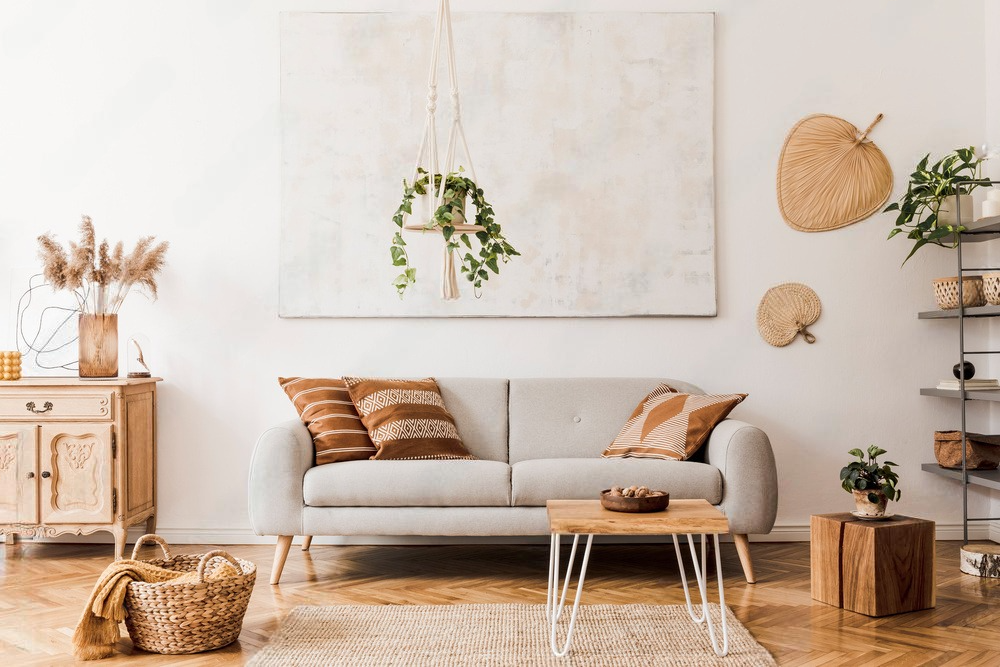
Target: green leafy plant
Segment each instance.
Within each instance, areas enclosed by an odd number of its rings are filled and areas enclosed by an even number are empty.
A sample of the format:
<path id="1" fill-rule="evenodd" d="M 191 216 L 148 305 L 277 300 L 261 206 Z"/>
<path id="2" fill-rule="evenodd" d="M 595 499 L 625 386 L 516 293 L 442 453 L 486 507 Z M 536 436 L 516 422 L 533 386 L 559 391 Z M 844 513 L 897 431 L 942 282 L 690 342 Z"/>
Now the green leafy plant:
<path id="1" fill-rule="evenodd" d="M 424 226 L 428 230 L 440 229 L 449 251 L 457 251 L 461 271 L 472 285 L 478 297 L 483 283 L 488 280 L 490 273 L 499 274 L 501 264 L 520 254 L 504 237 L 500 223 L 495 222 L 493 206 L 485 199 L 483 190 L 463 174 L 461 167 L 457 172 L 447 174 L 444 180 L 443 202 Z M 426 195 L 430 190 L 430 174 L 422 168 L 418 168 L 418 178 L 412 185 L 403 180 L 403 198 L 392 219 L 398 228 L 394 234 L 390 248 L 392 263 L 403 270 L 393 282 L 401 299 L 407 288 L 416 283 L 416 269 L 410 266 L 405 241 L 401 235 L 405 216 L 413 213 L 412 206 L 416 195 Z M 479 246 L 476 256 L 468 233 L 456 233 L 455 225 L 465 222 L 465 204 L 468 197 L 476 208 L 475 224 L 486 228 L 474 234 Z M 435 174 L 433 191 L 438 192 L 441 186 L 442 174 Z M 465 246 L 467 251 L 463 255 L 461 245 Z"/>
<path id="2" fill-rule="evenodd" d="M 913 248 L 904 260 L 903 265 L 924 245 L 931 244 L 953 248 L 960 242 L 957 233 L 967 230 L 964 226 L 939 221 L 939 210 L 943 201 L 958 194 L 969 194 L 977 187 L 989 184 L 989 179 L 980 178 L 982 158 L 976 158 L 974 147 L 955 149 L 929 167 L 930 154 L 925 155 L 911 175 L 906 192 L 899 200 L 886 207 L 883 212 L 898 211 L 895 227 L 889 234 L 888 239 L 905 232 L 907 238 L 915 241 Z"/>
<path id="3" fill-rule="evenodd" d="M 858 458 L 840 470 L 840 480 L 845 491 L 852 493 L 856 490 L 861 491 L 868 491 L 868 500 L 873 503 L 879 502 L 877 492 L 881 491 L 889 500 L 898 501 L 900 497 L 900 491 L 896 488 L 898 484 L 898 477 L 891 467 L 899 465 L 889 461 L 879 465 L 878 457 L 888 452 L 873 444 L 867 448 L 867 462 L 865 459 L 866 453 L 856 447 L 847 453 Z"/>

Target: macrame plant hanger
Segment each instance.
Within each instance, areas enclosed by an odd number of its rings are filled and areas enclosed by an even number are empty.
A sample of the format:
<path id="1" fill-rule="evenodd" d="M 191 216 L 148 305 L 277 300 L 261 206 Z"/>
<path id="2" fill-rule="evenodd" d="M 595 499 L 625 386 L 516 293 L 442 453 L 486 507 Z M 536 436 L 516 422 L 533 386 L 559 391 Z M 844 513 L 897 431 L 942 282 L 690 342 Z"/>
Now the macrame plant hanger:
<path id="1" fill-rule="evenodd" d="M 472 181 L 478 183 L 462 125 L 461 112 L 449 0 L 440 0 L 436 18 L 429 75 L 425 125 L 416 160 L 412 182 L 415 183 L 420 175 L 419 171 L 426 154 L 429 174 L 428 195 L 424 197 L 427 207 L 427 224 L 404 224 L 403 229 L 408 231 L 441 233 L 432 224 L 435 212 L 444 204 L 447 175 L 455 171 L 456 149 L 460 143 L 466 158 L 465 165 Z M 443 34 L 445 38 L 452 110 L 453 116 L 444 161 L 440 164 L 437 141 L 436 113 L 437 105 L 437 74 Z M 455 268 L 454 254 L 445 243 L 441 292 L 443 299 L 449 301 L 460 298 Z M 471 224 L 455 224 L 455 235 L 485 231 L 485 227 Z M 440 185 L 434 186 L 437 174 L 441 175 Z"/>

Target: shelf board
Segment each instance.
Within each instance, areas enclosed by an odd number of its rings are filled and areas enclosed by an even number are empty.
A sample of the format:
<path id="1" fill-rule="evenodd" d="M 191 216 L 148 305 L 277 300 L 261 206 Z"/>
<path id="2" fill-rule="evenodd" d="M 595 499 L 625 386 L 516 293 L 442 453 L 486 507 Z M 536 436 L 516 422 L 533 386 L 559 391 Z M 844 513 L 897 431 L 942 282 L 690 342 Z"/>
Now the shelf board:
<path id="1" fill-rule="evenodd" d="M 981 242 L 1000 239 L 1000 216 L 992 216 L 975 221 L 977 228 L 973 230 L 962 232 L 960 235 L 962 243 L 970 243 Z M 946 238 L 953 239 L 955 235 Z"/>
<path id="2" fill-rule="evenodd" d="M 982 486 L 1000 491 L 1000 470 L 967 470 L 970 485 Z M 923 471 L 941 476 L 961 482 L 963 479 L 961 470 L 943 468 L 936 463 L 925 463 L 920 466 Z"/>
<path id="3" fill-rule="evenodd" d="M 967 400 L 996 401 L 1000 401 L 1000 390 L 974 390 L 966 392 Z M 959 399 L 960 395 L 960 390 L 945 390 L 934 388 L 920 388 L 920 395 Z"/>
<path id="4" fill-rule="evenodd" d="M 984 306 L 965 308 L 965 318 L 982 317 L 989 317 L 1000 316 L 1000 305 L 988 305 Z M 957 319 L 959 316 L 959 309 L 951 309 L 949 310 L 938 310 L 918 312 L 918 319 Z"/>

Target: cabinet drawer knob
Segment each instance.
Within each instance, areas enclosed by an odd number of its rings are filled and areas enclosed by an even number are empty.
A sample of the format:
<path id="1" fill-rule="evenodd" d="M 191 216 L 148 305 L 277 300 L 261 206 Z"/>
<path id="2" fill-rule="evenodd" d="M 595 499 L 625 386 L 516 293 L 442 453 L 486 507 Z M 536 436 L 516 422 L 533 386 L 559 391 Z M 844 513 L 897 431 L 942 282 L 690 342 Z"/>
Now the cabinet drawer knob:
<path id="1" fill-rule="evenodd" d="M 52 474 L 48 471 L 44 471 L 41 473 L 41 477 L 44 478 L 49 478 L 51 475 Z"/>
<path id="2" fill-rule="evenodd" d="M 54 406 L 52 402 L 46 401 L 43 405 L 43 410 L 36 409 L 36 404 L 32 401 L 26 403 L 26 409 L 30 412 L 37 414 L 43 414 L 52 410 Z"/>
<path id="3" fill-rule="evenodd" d="M 35 477 L 35 473 L 33 472 L 27 472 L 25 476 L 29 479 L 31 479 Z"/>

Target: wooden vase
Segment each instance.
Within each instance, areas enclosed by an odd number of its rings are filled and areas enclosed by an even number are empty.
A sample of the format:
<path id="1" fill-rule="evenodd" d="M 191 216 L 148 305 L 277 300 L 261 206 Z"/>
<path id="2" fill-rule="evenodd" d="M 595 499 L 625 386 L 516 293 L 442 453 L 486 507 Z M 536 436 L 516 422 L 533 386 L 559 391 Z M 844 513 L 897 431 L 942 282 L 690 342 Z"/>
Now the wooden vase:
<path id="1" fill-rule="evenodd" d="M 79 377 L 84 378 L 103 378 L 118 377 L 118 347 L 117 314 L 92 314 L 84 313 L 79 315 Z"/>

